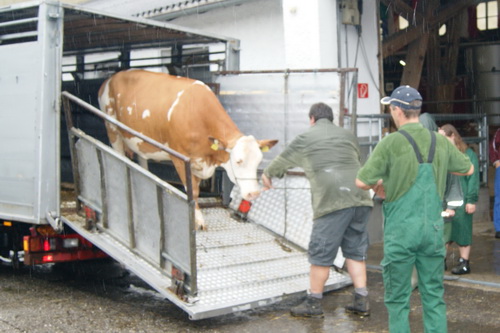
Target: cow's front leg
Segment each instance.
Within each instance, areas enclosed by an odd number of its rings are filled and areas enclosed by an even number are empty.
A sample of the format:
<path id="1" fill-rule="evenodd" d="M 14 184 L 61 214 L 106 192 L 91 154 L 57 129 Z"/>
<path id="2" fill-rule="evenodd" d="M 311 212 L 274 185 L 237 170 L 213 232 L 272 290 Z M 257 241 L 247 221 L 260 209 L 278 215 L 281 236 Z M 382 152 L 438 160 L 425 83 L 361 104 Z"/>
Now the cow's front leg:
<path id="1" fill-rule="evenodd" d="M 198 205 L 198 203 L 196 203 L 195 212 L 195 225 L 197 230 L 207 231 L 208 229 L 205 223 L 205 221 L 202 213 Z"/>
<path id="2" fill-rule="evenodd" d="M 197 176 L 192 176 L 193 196 L 193 198 L 195 202 L 195 225 L 197 230 L 207 231 L 207 227 L 202 213 L 198 203 L 199 193 L 199 185 L 201 181 L 200 178 L 196 177 Z"/>
<path id="3" fill-rule="evenodd" d="M 195 226 L 196 230 L 207 230 L 207 229 L 203 215 L 200 209 L 198 204 L 199 190 L 200 178 L 197 177 L 192 174 L 191 179 L 193 195 L 193 199 L 195 202 Z M 180 160 L 176 158 L 172 158 L 173 163 L 181 180 L 184 185 L 186 192 L 188 191 L 186 184 L 186 173 L 184 167 L 184 163 Z"/>

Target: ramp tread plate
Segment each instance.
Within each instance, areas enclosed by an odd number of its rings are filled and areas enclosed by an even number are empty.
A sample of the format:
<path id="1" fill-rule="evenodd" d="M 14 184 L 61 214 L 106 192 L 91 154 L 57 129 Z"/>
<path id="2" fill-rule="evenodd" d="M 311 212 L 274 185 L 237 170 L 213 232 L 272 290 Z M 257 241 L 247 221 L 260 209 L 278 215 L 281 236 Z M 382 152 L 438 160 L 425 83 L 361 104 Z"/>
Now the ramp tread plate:
<path id="1" fill-rule="evenodd" d="M 293 249 L 287 249 L 278 240 L 274 239 L 264 243 L 250 244 L 242 246 L 221 247 L 208 249 L 198 249 L 197 255 L 198 261 L 198 269 L 215 269 L 223 267 L 228 267 L 241 264 L 243 262 L 245 263 L 260 262 L 272 260 L 278 260 L 282 258 L 298 256 L 303 256 L 303 253 Z"/>
<path id="2" fill-rule="evenodd" d="M 262 230 L 261 228 L 256 228 L 256 224 L 245 222 L 239 222 L 231 218 L 230 213 L 227 209 L 221 208 L 207 208 L 202 210 L 204 215 L 205 220 L 208 227 L 208 231 L 198 231 L 196 235 L 197 242 L 197 250 L 202 251 L 205 249 L 217 247 L 226 247 L 269 242 L 274 241 L 275 237 L 271 234 Z"/>
<path id="3" fill-rule="evenodd" d="M 305 256 L 299 257 L 263 262 L 256 262 L 249 264 L 242 264 L 237 266 L 221 269 L 200 270 L 198 273 L 198 287 L 200 290 L 207 289 L 226 289 L 233 286 L 249 284 L 253 283 L 258 284 L 266 280 L 273 280 L 297 276 L 309 272 L 309 265 Z"/>
<path id="4" fill-rule="evenodd" d="M 277 237 L 257 224 L 251 223 L 241 223 L 231 218 L 229 211 L 222 208 L 202 209 L 208 226 L 208 232 L 197 232 L 198 294 L 197 301 L 192 305 L 198 309 L 205 307 L 214 309 L 226 306 L 234 306 L 238 304 L 246 304 L 265 299 L 271 299 L 305 291 L 309 285 L 309 265 L 306 252 L 293 247 L 289 247 L 281 243 Z M 345 275 L 332 270 L 325 289 L 330 290 L 340 288 L 352 283 L 350 278 Z"/>
<path id="5" fill-rule="evenodd" d="M 209 226 L 208 231 L 203 231 L 197 232 L 197 263 L 199 269 L 213 268 L 215 267 L 219 268 L 255 262 L 261 263 L 266 261 L 300 255 L 304 253 L 291 246 L 288 246 L 278 237 L 253 223 L 242 223 L 232 219 L 228 211 L 222 208 L 212 208 L 203 210 L 206 221 Z"/>
<path id="6" fill-rule="evenodd" d="M 305 292 L 309 285 L 309 276 L 308 272 L 304 272 L 300 275 L 289 277 L 284 277 L 272 280 L 261 279 L 260 283 L 256 283 L 249 285 L 236 285 L 223 289 L 204 290 L 200 288 L 198 295 L 198 300 L 194 305 L 204 306 L 216 308 L 221 307 L 222 304 L 230 304 L 235 305 L 249 303 L 256 300 L 273 298 Z M 340 273 L 331 270 L 330 277 L 326 284 L 325 291 L 338 289 L 351 284 L 351 279 Z"/>

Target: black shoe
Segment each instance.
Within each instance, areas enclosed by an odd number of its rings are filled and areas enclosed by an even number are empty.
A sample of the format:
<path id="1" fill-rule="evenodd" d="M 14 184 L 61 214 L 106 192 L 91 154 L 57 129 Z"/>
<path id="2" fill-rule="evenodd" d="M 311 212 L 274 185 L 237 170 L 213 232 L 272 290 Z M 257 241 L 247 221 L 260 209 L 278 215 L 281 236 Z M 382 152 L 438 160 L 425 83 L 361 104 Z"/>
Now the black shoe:
<path id="1" fill-rule="evenodd" d="M 495 234 L 495 238 L 498 238 L 496 239 L 500 238 L 500 231 L 497 231 Z"/>
<path id="2" fill-rule="evenodd" d="M 466 260 L 462 258 L 459 259 L 459 264 L 451 270 L 451 273 L 457 275 L 469 274 L 470 273 L 469 260 Z"/>
<path id="3" fill-rule="evenodd" d="M 300 304 L 294 307 L 290 310 L 292 316 L 299 317 L 323 317 L 323 312 L 320 299 L 309 296 L 307 296 L 304 301 Z"/>
<path id="4" fill-rule="evenodd" d="M 346 312 L 362 316 L 368 316 L 370 315 L 370 311 L 369 300 L 368 296 L 363 296 L 356 293 L 354 293 L 353 298 L 353 304 L 345 307 Z"/>

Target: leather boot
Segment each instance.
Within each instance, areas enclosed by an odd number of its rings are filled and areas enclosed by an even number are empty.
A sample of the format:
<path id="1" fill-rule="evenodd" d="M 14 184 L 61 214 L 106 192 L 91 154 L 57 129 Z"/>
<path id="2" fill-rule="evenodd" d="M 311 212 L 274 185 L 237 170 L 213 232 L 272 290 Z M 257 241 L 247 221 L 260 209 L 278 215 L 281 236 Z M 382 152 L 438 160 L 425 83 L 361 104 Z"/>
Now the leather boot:
<path id="1" fill-rule="evenodd" d="M 323 312 L 320 299 L 309 296 L 307 296 L 303 302 L 295 307 L 291 308 L 291 315 L 297 317 L 323 317 Z"/>
<path id="2" fill-rule="evenodd" d="M 460 257 L 458 265 L 451 270 L 452 274 L 459 275 L 468 274 L 471 272 L 469 264 L 469 260 L 466 260 Z"/>
<path id="3" fill-rule="evenodd" d="M 369 300 L 368 296 L 363 296 L 356 293 L 354 293 L 353 298 L 353 304 L 345 307 L 346 311 L 346 312 L 362 316 L 368 316 L 370 315 L 370 311 Z"/>

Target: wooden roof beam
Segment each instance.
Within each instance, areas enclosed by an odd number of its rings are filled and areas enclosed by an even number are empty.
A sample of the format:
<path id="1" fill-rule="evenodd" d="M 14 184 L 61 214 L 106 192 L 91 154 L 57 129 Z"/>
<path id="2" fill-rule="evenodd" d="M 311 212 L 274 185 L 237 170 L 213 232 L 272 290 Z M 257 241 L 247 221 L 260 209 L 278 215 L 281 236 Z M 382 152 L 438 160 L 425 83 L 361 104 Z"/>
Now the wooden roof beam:
<path id="1" fill-rule="evenodd" d="M 447 6 L 443 7 L 439 10 L 438 15 L 430 15 L 430 19 L 424 20 L 424 23 L 413 26 L 403 31 L 401 31 L 390 36 L 382 42 L 382 56 L 385 58 L 396 53 L 397 51 L 421 37 L 430 30 L 439 28 L 439 25 L 442 24 L 458 14 L 465 9 L 481 2 L 481 0 L 459 0 Z M 429 22 L 426 25 L 425 22 Z"/>

